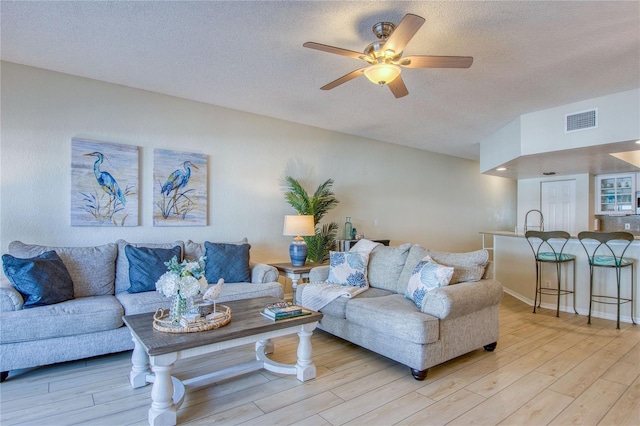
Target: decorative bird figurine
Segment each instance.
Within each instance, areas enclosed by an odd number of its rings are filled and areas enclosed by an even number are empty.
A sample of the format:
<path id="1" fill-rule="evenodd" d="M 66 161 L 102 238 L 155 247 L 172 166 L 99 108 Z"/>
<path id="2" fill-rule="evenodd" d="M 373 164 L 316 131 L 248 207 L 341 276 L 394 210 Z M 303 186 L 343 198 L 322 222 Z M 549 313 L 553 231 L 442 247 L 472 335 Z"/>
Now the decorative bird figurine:
<path id="1" fill-rule="evenodd" d="M 215 301 L 220 296 L 224 280 L 223 278 L 220 278 L 217 283 L 218 284 L 213 285 L 204 293 L 203 298 L 204 300 Z"/>
<path id="2" fill-rule="evenodd" d="M 185 187 L 188 183 L 191 175 L 191 168 L 200 169 L 190 161 L 185 161 L 183 164 L 184 171 L 179 169 L 176 170 L 171 173 L 161 188 L 161 193 L 167 196 L 174 190 L 173 199 L 175 213 L 178 214 L 178 210 L 176 200 L 178 190 Z"/>
<path id="3" fill-rule="evenodd" d="M 104 171 L 100 171 L 100 166 L 104 160 L 104 155 L 100 152 L 94 152 L 92 153 L 84 154 L 84 156 L 93 156 L 97 157 L 93 167 L 94 174 L 98 183 L 103 190 L 113 198 L 117 198 L 123 205 L 126 203 L 126 199 L 119 186 L 115 178 L 109 173 Z"/>
<path id="4" fill-rule="evenodd" d="M 204 293 L 203 298 L 205 300 L 212 301 L 214 306 L 213 307 L 213 315 L 216 316 L 216 299 L 220 296 L 224 280 L 223 278 L 220 278 L 216 284 L 212 286 Z"/>

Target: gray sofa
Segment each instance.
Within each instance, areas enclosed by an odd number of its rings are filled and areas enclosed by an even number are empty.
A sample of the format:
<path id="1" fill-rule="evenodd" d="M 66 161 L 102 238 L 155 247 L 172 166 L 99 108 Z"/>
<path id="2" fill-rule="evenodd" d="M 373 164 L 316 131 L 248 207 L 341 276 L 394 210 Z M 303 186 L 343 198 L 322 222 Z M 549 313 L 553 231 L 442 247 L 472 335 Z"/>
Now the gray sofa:
<path id="1" fill-rule="evenodd" d="M 490 278 L 491 268 L 487 268 L 488 254 L 484 250 L 468 253 L 445 253 L 428 250 L 418 245 L 406 244 L 392 247 L 378 246 L 370 254 L 367 271 L 370 288 L 353 298 L 339 297 L 319 310 L 324 314 L 318 328 L 358 345 L 378 353 L 410 367 L 413 377 L 420 381 L 426 378 L 428 368 L 482 347 L 489 351 L 493 350 L 497 343 L 499 331 L 499 306 L 503 293 L 502 285 Z M 423 301 L 422 311 L 404 294 L 413 271 L 427 253 L 439 264 L 455 267 L 450 285 L 428 292 Z M 330 266 L 320 266 L 310 270 L 310 283 L 327 281 Z M 306 285 L 299 285 L 296 294 L 296 302 L 301 305 Z"/>
<path id="2" fill-rule="evenodd" d="M 10 370 L 50 364 L 133 349 L 132 337 L 122 320 L 122 316 L 155 311 L 158 307 L 169 308 L 171 300 L 154 291 L 129 294 L 129 263 L 124 249 L 127 244 L 140 247 L 169 248 L 180 246 L 184 259 L 198 259 L 206 252 L 202 243 L 177 241 L 164 244 L 137 244 L 119 240 L 115 243 L 92 247 L 51 247 L 25 244 L 15 241 L 10 244 L 8 254 L 20 258 L 31 258 L 51 250 L 55 251 L 63 261 L 73 281 L 74 299 L 45 306 L 22 309 L 24 299 L 3 274 L 0 287 L 0 368 L 2 382 L 6 379 Z M 278 282 L 278 271 L 271 266 L 250 262 L 251 282 L 225 284 L 218 302 L 266 296 L 283 298 L 283 288 Z M 234 244 L 246 243 L 245 239 Z"/>

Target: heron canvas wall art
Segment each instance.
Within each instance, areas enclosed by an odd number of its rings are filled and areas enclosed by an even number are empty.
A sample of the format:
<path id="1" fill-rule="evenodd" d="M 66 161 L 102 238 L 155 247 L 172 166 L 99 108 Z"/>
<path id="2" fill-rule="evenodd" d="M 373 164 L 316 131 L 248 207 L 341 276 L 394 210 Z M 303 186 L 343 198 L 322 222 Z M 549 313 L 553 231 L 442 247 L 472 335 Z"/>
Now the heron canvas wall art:
<path id="1" fill-rule="evenodd" d="M 206 226 L 207 222 L 207 156 L 203 154 L 191 153 L 160 149 L 154 149 L 154 226 Z"/>
<path id="2" fill-rule="evenodd" d="M 114 143 L 93 141 L 78 139 L 72 139 L 71 196 L 71 226 L 138 226 L 138 147 L 134 146 Z"/>

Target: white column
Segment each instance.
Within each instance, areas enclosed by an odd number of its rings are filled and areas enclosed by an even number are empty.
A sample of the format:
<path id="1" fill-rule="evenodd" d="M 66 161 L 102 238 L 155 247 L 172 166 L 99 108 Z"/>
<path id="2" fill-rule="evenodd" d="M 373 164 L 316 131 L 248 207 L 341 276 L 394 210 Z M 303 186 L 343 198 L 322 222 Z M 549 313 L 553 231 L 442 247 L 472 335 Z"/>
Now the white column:
<path id="1" fill-rule="evenodd" d="M 316 328 L 316 322 L 302 325 L 300 331 L 297 333 L 299 337 L 299 342 L 297 350 L 297 361 L 296 365 L 297 375 L 297 379 L 304 382 L 305 381 L 315 378 L 316 374 L 316 368 L 312 361 L 312 348 L 311 341 L 312 331 Z"/>
<path id="2" fill-rule="evenodd" d="M 177 420 L 177 416 L 176 412 L 178 407 L 174 402 L 174 384 L 171 375 L 171 371 L 173 364 L 177 358 L 176 353 L 159 356 L 161 357 L 152 357 L 151 361 L 153 370 L 155 377 L 151 393 L 152 403 L 148 413 L 148 420 L 150 425 L 155 426 L 169 426 L 176 425 Z"/>
<path id="3" fill-rule="evenodd" d="M 133 388 L 145 387 L 147 383 L 147 375 L 151 373 L 149 361 L 148 357 L 143 347 L 137 339 L 132 336 L 132 339 L 134 343 L 134 348 L 132 354 L 132 368 L 129 375 L 130 383 Z"/>

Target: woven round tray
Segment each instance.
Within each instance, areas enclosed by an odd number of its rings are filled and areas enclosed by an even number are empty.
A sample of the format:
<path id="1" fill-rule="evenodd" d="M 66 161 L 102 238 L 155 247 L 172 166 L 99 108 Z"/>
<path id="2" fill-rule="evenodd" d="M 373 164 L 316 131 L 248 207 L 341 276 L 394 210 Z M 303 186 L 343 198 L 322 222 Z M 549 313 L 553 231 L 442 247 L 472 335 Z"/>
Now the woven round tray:
<path id="1" fill-rule="evenodd" d="M 200 317 L 191 322 L 183 318 L 176 324 L 169 320 L 170 309 L 166 309 L 158 308 L 154 315 L 153 324 L 154 329 L 164 332 L 175 333 L 185 333 L 205 331 L 219 328 L 228 324 L 231 320 L 231 310 L 227 305 L 216 304 L 216 315 L 214 319 L 208 319 Z"/>

